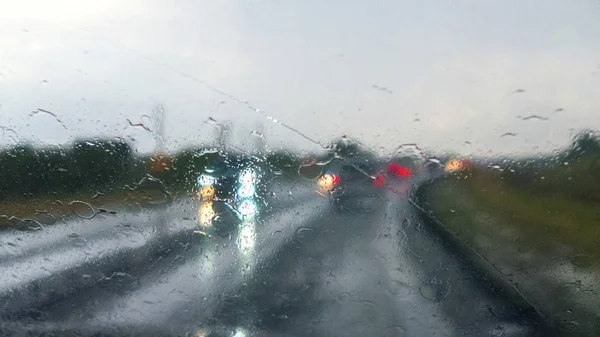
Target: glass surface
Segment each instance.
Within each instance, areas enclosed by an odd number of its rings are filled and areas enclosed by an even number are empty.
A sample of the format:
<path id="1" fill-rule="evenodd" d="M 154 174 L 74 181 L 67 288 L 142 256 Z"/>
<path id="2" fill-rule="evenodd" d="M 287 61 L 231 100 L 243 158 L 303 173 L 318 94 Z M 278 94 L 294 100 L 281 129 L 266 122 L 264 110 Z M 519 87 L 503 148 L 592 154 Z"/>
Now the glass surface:
<path id="1" fill-rule="evenodd" d="M 597 1 L 412 1 L 136 0 L 78 1 L 0 1 L 0 335 L 123 336 L 600 336 L 600 6 Z"/>

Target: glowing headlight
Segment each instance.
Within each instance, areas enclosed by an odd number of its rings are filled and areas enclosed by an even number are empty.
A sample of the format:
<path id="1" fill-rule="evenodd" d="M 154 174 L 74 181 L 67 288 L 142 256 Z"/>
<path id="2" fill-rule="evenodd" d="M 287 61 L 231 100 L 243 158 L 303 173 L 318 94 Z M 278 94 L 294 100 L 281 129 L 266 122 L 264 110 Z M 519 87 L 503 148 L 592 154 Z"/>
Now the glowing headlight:
<path id="1" fill-rule="evenodd" d="M 246 331 L 244 329 L 238 328 L 237 330 L 236 328 L 234 335 L 231 337 L 246 337 L 247 335 Z"/>
<path id="2" fill-rule="evenodd" d="M 251 217 L 257 214 L 258 208 L 257 204 L 252 200 L 244 200 L 239 204 L 238 209 L 239 213 L 244 217 Z"/>
<path id="3" fill-rule="evenodd" d="M 238 198 L 248 198 L 253 196 L 255 192 L 255 186 L 252 184 L 242 184 L 239 188 L 237 192 L 237 193 Z"/>
<path id="4" fill-rule="evenodd" d="M 206 201 L 201 204 L 199 209 L 198 212 L 198 218 L 201 225 L 206 227 L 207 226 L 211 226 L 216 214 L 214 209 L 213 206 L 213 202 L 211 201 Z"/>
<path id="5" fill-rule="evenodd" d="M 197 178 L 198 185 L 203 186 L 211 186 L 215 184 L 216 182 L 216 178 L 210 175 L 202 174 Z"/>
<path id="6" fill-rule="evenodd" d="M 463 163 L 459 160 L 457 159 L 453 159 L 449 161 L 448 161 L 445 167 L 445 171 L 448 172 L 453 172 L 460 171 L 465 168 L 464 167 Z"/>
<path id="7" fill-rule="evenodd" d="M 207 186 L 202 186 L 199 192 L 199 194 L 200 198 L 204 200 L 211 199 L 213 198 L 215 193 L 215 189 L 214 186 L 210 185 L 205 185 Z"/>
<path id="8" fill-rule="evenodd" d="M 238 242 L 238 246 L 243 253 L 250 253 L 253 248 L 254 248 L 256 235 L 254 225 L 252 222 L 242 224 L 240 231 Z"/>
<path id="9" fill-rule="evenodd" d="M 249 198 L 253 196 L 256 190 L 255 184 L 256 180 L 256 172 L 252 169 L 246 169 L 239 175 L 238 181 L 240 185 L 237 191 L 237 197 L 241 199 L 245 198 Z"/>
<path id="10" fill-rule="evenodd" d="M 336 174 L 323 174 L 317 181 L 317 183 L 319 187 L 322 191 L 330 191 L 339 183 L 340 179 Z"/>
<path id="11" fill-rule="evenodd" d="M 239 177 L 239 183 L 242 184 L 254 184 L 254 183 L 256 179 L 256 173 L 253 169 L 250 168 L 243 170 Z"/>

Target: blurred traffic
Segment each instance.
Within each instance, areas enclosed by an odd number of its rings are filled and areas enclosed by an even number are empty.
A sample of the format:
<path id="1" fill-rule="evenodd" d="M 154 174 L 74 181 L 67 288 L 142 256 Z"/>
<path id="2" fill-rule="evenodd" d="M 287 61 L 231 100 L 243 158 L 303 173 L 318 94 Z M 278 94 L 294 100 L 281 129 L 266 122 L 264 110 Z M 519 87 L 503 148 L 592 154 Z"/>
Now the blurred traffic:
<path id="1" fill-rule="evenodd" d="M 128 301 L 112 297 L 106 306 L 87 302 L 93 293 L 77 294 L 86 305 L 77 309 L 99 318 L 92 323 L 105 327 L 107 322 L 120 326 L 121 322 L 145 324 L 156 320 L 169 321 L 163 312 L 193 306 L 186 299 L 193 295 L 202 299 L 192 311 L 206 319 L 242 310 L 249 320 L 265 321 L 260 311 L 281 312 L 258 298 L 274 296 L 271 301 L 288 303 L 287 293 L 302 297 L 304 280 L 297 290 L 289 285 L 315 274 L 335 285 L 335 277 L 321 273 L 315 261 L 336 261 L 329 269 L 355 267 L 361 270 L 370 270 L 369 275 L 391 275 L 417 287 L 409 301 L 428 317 L 438 317 L 446 309 L 429 307 L 431 299 L 462 308 L 466 294 L 475 291 L 486 292 L 487 285 L 469 281 L 473 276 L 442 272 L 438 267 L 450 263 L 459 269 L 465 266 L 451 254 L 428 255 L 437 240 L 426 235 L 421 224 L 429 222 L 412 203 L 419 202 L 420 195 L 414 193 L 428 186 L 445 186 L 454 179 L 473 178 L 472 182 L 492 179 L 478 172 L 483 168 L 495 172 L 497 165 L 473 162 L 457 155 L 439 159 L 426 155 L 414 145 L 409 145 L 398 155 L 382 158 L 358 147 L 350 151 L 339 145 L 324 153 L 300 158 L 283 152 L 269 157 L 207 149 L 183 154 L 171 154 L 171 160 L 152 158 L 164 164 L 146 166 L 152 171 L 127 189 L 127 197 L 121 204 L 132 201 L 141 205 L 134 195 L 142 195 L 150 200 L 138 215 L 118 204 L 113 208 L 95 206 L 92 202 L 103 197 L 97 193 L 89 204 L 80 199 L 69 204 L 78 218 L 65 218 L 49 227 L 41 226 L 41 217 L 17 221 L 20 232 L 13 235 L 22 240 L 21 253 L 6 251 L 4 270 L 14 277 L 4 282 L 0 296 L 10 307 L 4 314 L 20 313 L 25 308 L 59 303 L 61 310 L 47 312 L 56 319 L 70 316 L 66 301 L 72 288 L 60 290 L 39 267 L 27 268 L 10 256 L 17 254 L 32 261 L 47 255 L 39 253 L 47 249 L 50 253 L 43 270 L 72 279 L 73 289 L 87 289 L 88 284 L 135 293 Z M 173 280 L 186 280 L 187 283 L 173 282 L 166 291 L 162 282 L 170 282 L 136 271 L 137 265 L 130 252 L 148 248 L 145 254 L 170 257 L 168 262 L 157 262 Z M 271 264 L 278 265 L 277 275 L 283 275 L 278 294 L 261 294 L 261 282 L 273 282 L 268 277 Z M 214 294 L 252 292 L 240 302 L 253 303 L 234 310 Z M 489 322 L 480 315 L 474 323 L 468 316 L 462 316 L 455 324 L 475 324 L 481 333 Z M 427 321 L 405 326 L 417 335 L 429 335 L 431 326 Z M 365 276 L 364 283 L 353 292 L 380 291 L 374 278 Z M 415 256 L 420 263 L 406 270 L 418 270 L 422 275 L 415 277 L 390 261 L 402 261 L 402 266 L 409 265 Z M 354 256 L 344 263 L 335 256 L 326 254 L 327 249 L 334 248 Z M 387 296 L 372 297 L 368 299 L 394 313 Z M 490 304 L 498 311 L 513 310 L 504 304 L 507 299 L 494 297 Z M 332 239 L 343 238 L 339 244 L 359 245 L 352 251 L 369 253 L 365 256 L 347 252 Z M 385 285 L 385 291 L 401 292 L 405 287 L 398 282 Z M 526 323 L 517 330 L 527 334 L 532 328 L 528 317 L 516 315 Z M 244 331 L 249 325 L 234 320 L 229 322 L 235 331 Z M 84 270 L 91 276 L 83 279 L 71 275 L 73 268 Z M 377 245 L 372 245 L 352 233 L 378 238 Z M 36 290 L 41 285 L 51 296 L 38 300 Z M 388 323 L 381 324 L 369 335 L 383 335 Z M 448 292 L 448 287 L 461 290 L 460 301 Z M 278 263 L 285 260 L 297 255 L 301 262 Z M 183 267 L 173 269 L 169 261 L 179 261 Z M 381 265 L 374 263 L 371 256 L 382 256 Z M 401 310 L 388 318 L 392 320 L 403 315 Z M 172 294 L 173 289 L 185 289 L 181 295 Z M 435 193 L 426 200 L 435 200 L 441 193 Z M 327 293 L 333 291 L 326 285 L 320 291 Z M 284 310 L 277 317 L 294 314 Z M 302 254 L 292 253 L 307 245 Z M 451 195 L 444 203 L 456 201 Z M 218 325 L 210 331 L 220 330 L 224 325 Z M 123 262 L 116 266 L 112 264 L 115 259 Z M 123 223 L 114 229 L 113 221 Z M 135 274 L 145 275 L 137 282 Z M 326 232 L 336 227 L 337 234 Z M 395 235 L 389 228 L 398 227 Z M 336 287 L 347 287 L 346 281 Z M 334 329 L 331 324 L 321 329 Z M 12 298 L 14 291 L 22 295 Z M 148 225 L 158 231 L 148 231 Z M 202 292 L 196 295 L 200 283 Z M 331 236 L 326 243 L 319 241 Z M 371 261 L 363 265 L 361 259 Z M 352 310 L 342 305 L 341 310 Z M 345 328 L 336 326 L 338 332 Z"/>

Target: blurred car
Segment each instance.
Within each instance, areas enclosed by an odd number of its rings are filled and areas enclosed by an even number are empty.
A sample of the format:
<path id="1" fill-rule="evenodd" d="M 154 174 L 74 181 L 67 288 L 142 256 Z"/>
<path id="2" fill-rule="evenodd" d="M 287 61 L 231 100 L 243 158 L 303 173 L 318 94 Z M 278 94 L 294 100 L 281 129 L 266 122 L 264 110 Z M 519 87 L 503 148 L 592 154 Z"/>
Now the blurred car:
<path id="1" fill-rule="evenodd" d="M 465 171 L 470 169 L 473 167 L 473 163 L 471 160 L 462 158 L 455 158 L 448 160 L 445 166 L 445 171 L 448 172 L 454 172 Z"/>
<path id="2" fill-rule="evenodd" d="M 372 185 L 378 188 L 389 187 L 389 183 L 395 180 L 400 179 L 404 180 L 412 177 L 413 173 L 411 169 L 394 161 L 390 161 L 386 166 L 379 169 L 371 179 Z"/>
<path id="3" fill-rule="evenodd" d="M 406 178 L 410 178 L 413 173 L 411 169 L 406 166 L 398 164 L 398 163 L 393 161 L 388 164 L 386 171 L 386 172 L 389 177 Z"/>
<path id="4" fill-rule="evenodd" d="M 377 196 L 377 191 L 372 189 L 371 185 L 371 172 L 374 171 L 375 165 L 368 163 L 356 163 L 339 160 L 331 163 L 316 181 L 317 192 L 330 198 L 335 209 L 339 211 L 348 210 L 361 210 L 365 202 Z"/>
<path id="5" fill-rule="evenodd" d="M 320 193 L 327 193 L 333 196 L 338 196 L 346 193 L 352 190 L 356 186 L 369 180 L 370 174 L 373 170 L 373 167 L 367 163 L 354 163 L 350 161 L 342 160 L 334 160 L 329 164 L 321 175 L 317 179 L 317 185 Z"/>
<path id="6" fill-rule="evenodd" d="M 322 175 L 317 179 L 317 184 L 321 193 L 333 193 L 340 182 L 340 177 L 338 174 L 334 173 L 326 173 Z"/>
<path id="7" fill-rule="evenodd" d="M 224 158 L 211 162 L 197 178 L 195 192 L 198 201 L 199 201 L 196 232 L 207 235 L 227 236 L 241 223 L 245 220 L 256 216 L 259 212 L 259 205 L 265 197 L 268 190 L 268 186 L 272 173 L 262 167 L 261 162 L 253 158 L 241 156 L 234 158 Z"/>
<path id="8" fill-rule="evenodd" d="M 424 177 L 425 180 L 432 180 L 436 179 L 440 177 L 444 174 L 445 170 L 445 166 L 437 159 L 429 159 L 425 164 L 423 169 Z"/>

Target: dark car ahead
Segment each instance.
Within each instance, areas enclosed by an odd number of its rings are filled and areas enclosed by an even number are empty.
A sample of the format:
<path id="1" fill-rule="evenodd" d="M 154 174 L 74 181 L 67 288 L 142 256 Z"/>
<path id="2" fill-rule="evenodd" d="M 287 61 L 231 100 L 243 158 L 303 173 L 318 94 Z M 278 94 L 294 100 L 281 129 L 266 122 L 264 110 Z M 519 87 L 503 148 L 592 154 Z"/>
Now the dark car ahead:
<path id="1" fill-rule="evenodd" d="M 265 198 L 273 174 L 257 158 L 242 156 L 231 158 L 224 158 L 214 161 L 197 177 L 196 184 L 197 197 L 199 201 L 197 220 L 198 226 L 198 233 L 210 235 L 226 236 L 235 231 L 236 227 L 246 219 L 257 216 L 261 210 L 259 206 Z"/>

